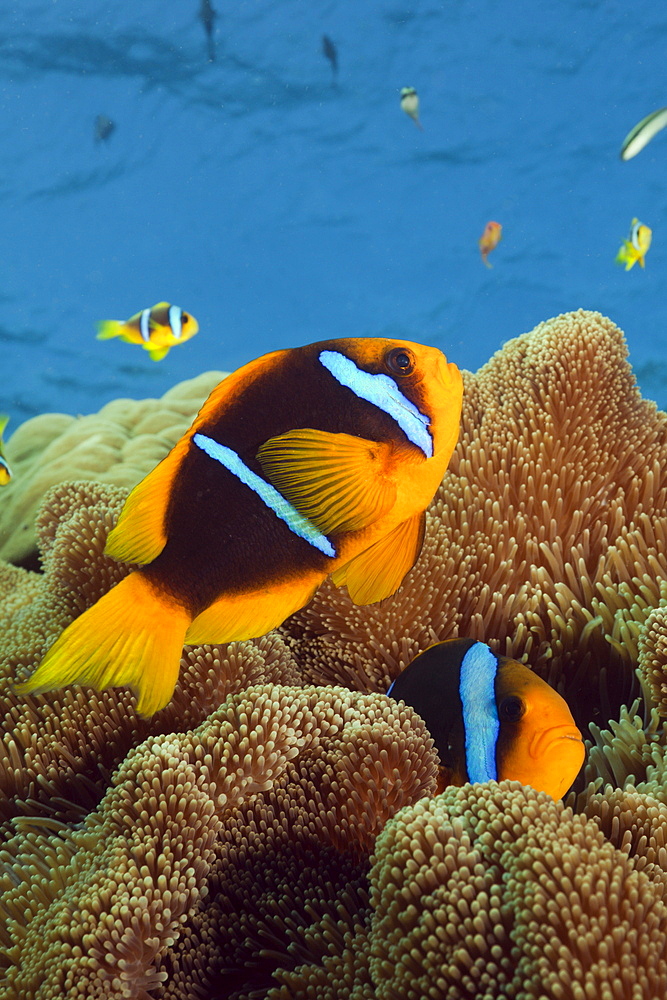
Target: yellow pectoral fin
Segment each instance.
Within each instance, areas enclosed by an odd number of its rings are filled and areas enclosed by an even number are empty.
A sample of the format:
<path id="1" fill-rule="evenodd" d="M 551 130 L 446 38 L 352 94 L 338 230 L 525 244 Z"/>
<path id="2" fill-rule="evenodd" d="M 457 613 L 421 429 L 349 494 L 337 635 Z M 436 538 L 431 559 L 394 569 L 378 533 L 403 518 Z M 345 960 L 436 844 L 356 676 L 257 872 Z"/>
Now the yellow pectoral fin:
<path id="1" fill-rule="evenodd" d="M 163 347 L 157 348 L 147 347 L 150 356 L 153 361 L 158 361 L 164 358 L 167 354 L 170 349 L 171 344 Z"/>
<path id="2" fill-rule="evenodd" d="M 187 644 L 216 644 L 260 637 L 279 625 L 289 616 L 307 604 L 324 578 L 321 574 L 310 574 L 307 578 L 288 581 L 262 590 L 240 595 L 228 595 L 219 599 L 197 616 L 187 630 L 185 640 Z"/>
<path id="3" fill-rule="evenodd" d="M 375 442 L 343 433 L 332 433 L 311 429 L 298 429 L 272 438 L 260 447 L 257 456 L 265 476 L 286 499 L 324 534 L 359 530 L 373 523 L 391 509 L 396 497 L 396 487 L 391 477 L 394 450 L 390 444 Z"/>
<path id="4" fill-rule="evenodd" d="M 190 616 L 182 607 L 164 601 L 139 572 L 135 572 L 125 578 L 70 624 L 51 648 L 28 681 L 16 686 L 19 693 L 46 691 L 76 683 L 102 690 L 111 686 L 129 686 L 138 694 L 137 711 L 140 715 L 150 716 L 170 701 L 178 676 L 181 653 Z"/>
<path id="5" fill-rule="evenodd" d="M 167 541 L 164 525 L 164 516 L 173 481 L 178 473 L 182 459 L 189 448 L 189 437 L 182 437 L 168 454 L 129 494 L 116 525 L 107 538 L 105 553 L 118 560 L 143 564 L 149 563 L 159 555 Z"/>
<path id="6" fill-rule="evenodd" d="M 425 513 L 419 513 L 401 523 L 388 534 L 332 574 L 333 583 L 338 586 L 346 585 L 350 596 L 355 604 L 370 604 L 375 603 L 393 594 L 401 584 L 404 577 L 417 560 L 422 546 L 425 527 Z"/>

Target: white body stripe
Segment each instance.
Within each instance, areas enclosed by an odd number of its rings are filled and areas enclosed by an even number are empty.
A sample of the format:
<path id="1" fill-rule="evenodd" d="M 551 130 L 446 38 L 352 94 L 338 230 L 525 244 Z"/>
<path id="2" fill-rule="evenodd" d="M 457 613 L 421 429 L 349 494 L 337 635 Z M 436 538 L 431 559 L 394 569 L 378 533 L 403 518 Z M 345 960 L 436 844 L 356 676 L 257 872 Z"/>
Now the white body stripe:
<path id="1" fill-rule="evenodd" d="M 496 749 L 499 727 L 494 685 L 498 664 L 497 658 L 485 643 L 476 642 L 466 653 L 462 661 L 460 671 L 459 691 L 462 705 L 465 737 L 466 765 L 470 782 L 482 782 L 490 780 L 497 780 Z"/>
<path id="2" fill-rule="evenodd" d="M 326 555 L 332 558 L 336 557 L 336 550 L 327 537 L 320 532 L 311 522 L 297 511 L 272 485 L 264 480 L 247 467 L 236 452 L 205 435 L 197 432 L 193 437 L 193 442 L 210 457 L 219 462 L 242 482 L 256 493 L 273 513 L 287 525 L 290 530 Z"/>
<path id="3" fill-rule="evenodd" d="M 182 310 L 179 306 L 172 305 L 169 309 L 169 324 L 173 334 L 177 339 L 181 337 L 182 331 Z"/>
<path id="4" fill-rule="evenodd" d="M 385 374 L 373 374 L 361 369 L 349 358 L 341 353 L 327 350 L 320 353 L 319 360 L 339 383 L 349 388 L 360 398 L 372 403 L 393 418 L 412 443 L 419 447 L 428 459 L 433 456 L 433 442 L 428 428 L 430 421 L 408 398 L 404 396 L 392 378 Z"/>
<path id="5" fill-rule="evenodd" d="M 143 340 L 148 342 L 150 337 L 150 327 L 149 323 L 151 310 L 147 308 L 142 311 L 140 319 L 140 332 Z"/>

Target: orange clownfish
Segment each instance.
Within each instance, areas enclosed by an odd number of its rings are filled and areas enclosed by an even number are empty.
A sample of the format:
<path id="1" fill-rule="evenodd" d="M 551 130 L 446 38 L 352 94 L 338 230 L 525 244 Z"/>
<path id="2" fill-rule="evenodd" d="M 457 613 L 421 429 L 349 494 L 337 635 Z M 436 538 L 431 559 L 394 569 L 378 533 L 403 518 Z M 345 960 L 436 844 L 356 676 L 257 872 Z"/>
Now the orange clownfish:
<path id="1" fill-rule="evenodd" d="M 111 557 L 141 565 L 68 626 L 20 691 L 44 691 L 77 682 L 98 689 L 126 684 L 138 693 L 137 712 L 148 717 L 169 702 L 176 683 L 183 644 L 222 643 L 262 636 L 307 603 L 328 575 L 359 604 L 374 603 L 394 593 L 421 551 L 426 509 L 442 479 L 458 437 L 462 398 L 462 374 L 439 350 L 406 341 L 382 339 L 342 339 L 267 354 L 236 371 L 214 389 L 192 425 L 164 460 L 131 492 L 104 549 Z"/>
<path id="2" fill-rule="evenodd" d="M 482 259 L 484 263 L 488 268 L 492 267 L 488 260 L 488 255 L 498 244 L 502 237 L 502 225 L 494 221 L 489 221 L 486 225 L 482 235 L 479 240 L 479 246 Z"/>
<path id="3" fill-rule="evenodd" d="M 450 640 L 435 644 L 418 655 L 392 683 L 386 694 L 413 707 L 422 718 L 435 742 L 441 763 L 440 790 L 446 786 L 505 779 L 518 780 L 559 800 L 572 784 L 584 760 L 585 750 L 581 735 L 563 698 L 543 680 L 523 664 L 495 653 L 484 643 L 467 638 Z"/>
<path id="4" fill-rule="evenodd" d="M 161 301 L 151 308 L 147 308 L 136 314 L 126 321 L 109 320 L 98 322 L 97 327 L 97 339 L 104 340 L 117 337 L 126 342 L 142 346 L 149 354 L 152 360 L 157 361 L 163 359 L 171 348 L 188 340 L 196 334 L 199 328 L 197 320 L 177 306 Z"/>

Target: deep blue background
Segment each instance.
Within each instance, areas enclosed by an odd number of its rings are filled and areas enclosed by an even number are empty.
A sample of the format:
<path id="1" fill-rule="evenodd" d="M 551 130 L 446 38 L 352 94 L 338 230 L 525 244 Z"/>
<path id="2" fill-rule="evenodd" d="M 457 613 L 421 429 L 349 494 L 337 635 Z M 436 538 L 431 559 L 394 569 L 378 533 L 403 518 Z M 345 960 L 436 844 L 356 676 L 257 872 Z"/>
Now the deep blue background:
<path id="1" fill-rule="evenodd" d="M 436 344 L 461 366 L 476 369 L 507 339 L 560 312 L 581 307 L 604 311 L 625 330 L 643 391 L 667 406 L 667 130 L 628 164 L 617 157 L 624 135 L 643 115 L 667 103 L 667 7 L 652 0 L 461 0 L 356 4 L 346 0 L 244 0 L 218 7 L 216 63 L 208 63 L 198 0 L 15 0 L 0 6 L 0 367 L 0 410 L 11 413 L 10 432 L 29 415 L 50 410 L 85 413 L 118 396 L 159 395 L 175 382 L 209 368 L 231 369 L 267 350 L 336 336 L 395 335 Z M 156 365 L 137 347 L 94 338 L 96 319 L 124 318 L 162 298 L 179 304 L 199 318 L 200 334 Z M 619 269 L 613 260 L 635 214 L 655 232 L 645 271 Z M 488 270 L 481 264 L 476 241 L 490 218 L 501 221 L 505 233 Z M 399 90 L 408 84 L 420 91 L 423 133 L 399 109 Z M 336 41 L 341 65 L 337 85 L 321 49 L 323 32 Z M 93 121 L 102 112 L 118 124 L 107 143 L 94 143 Z"/>

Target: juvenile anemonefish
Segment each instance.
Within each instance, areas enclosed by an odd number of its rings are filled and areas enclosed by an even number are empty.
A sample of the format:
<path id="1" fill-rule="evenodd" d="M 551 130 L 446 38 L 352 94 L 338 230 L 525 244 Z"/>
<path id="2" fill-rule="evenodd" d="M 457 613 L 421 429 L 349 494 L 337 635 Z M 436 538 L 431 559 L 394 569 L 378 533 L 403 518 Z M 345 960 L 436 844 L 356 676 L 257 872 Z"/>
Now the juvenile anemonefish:
<path id="1" fill-rule="evenodd" d="M 419 98 L 415 87 L 402 87 L 400 94 L 400 104 L 401 108 L 415 123 L 419 129 L 424 130 L 419 118 Z"/>
<path id="2" fill-rule="evenodd" d="M 148 351 L 152 360 L 158 361 L 165 357 L 171 347 L 185 342 L 195 335 L 199 328 L 197 320 L 177 306 L 161 301 L 151 308 L 143 310 L 124 322 L 112 320 L 102 321 L 97 324 L 97 339 L 104 340 L 117 337 L 126 342 L 139 345 Z"/>
<path id="3" fill-rule="evenodd" d="M 2 435 L 5 428 L 9 420 L 8 415 L 0 415 L 0 486 L 8 485 L 12 477 L 12 473 L 4 455 Z"/>
<path id="4" fill-rule="evenodd" d="M 489 221 L 486 225 L 482 235 L 479 240 L 479 247 L 482 259 L 484 263 L 488 268 L 492 267 L 488 260 L 488 255 L 498 244 L 502 237 L 502 225 L 494 221 Z"/>
<path id="5" fill-rule="evenodd" d="M 409 705 L 421 716 L 434 740 L 441 762 L 440 790 L 448 785 L 508 779 L 520 781 L 559 800 L 571 786 L 584 760 L 585 747 L 567 704 L 559 694 L 525 665 L 495 653 L 484 643 L 470 639 L 453 639 L 433 645 L 418 655 L 391 684 L 386 694 Z"/>
<path id="6" fill-rule="evenodd" d="M 645 265 L 645 257 L 651 245 L 652 237 L 652 230 L 647 226 L 643 224 L 635 217 L 632 221 L 630 234 L 628 239 L 624 241 L 615 259 L 617 263 L 624 263 L 626 271 L 632 268 L 637 261 L 643 269 Z"/>
<path id="7" fill-rule="evenodd" d="M 270 353 L 237 370 L 214 389 L 192 425 L 167 456 L 130 494 L 104 551 L 116 559 L 142 564 L 67 627 L 21 691 L 42 691 L 77 682 L 100 689 L 127 684 L 138 693 L 137 712 L 148 717 L 169 702 L 178 676 L 183 644 L 222 643 L 262 636 L 307 603 L 328 574 L 358 604 L 375 603 L 395 592 L 421 550 L 426 508 L 442 479 L 458 437 L 462 397 L 462 374 L 438 349 L 404 341 L 381 339 L 342 339 Z"/>

